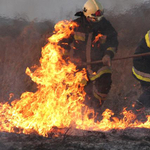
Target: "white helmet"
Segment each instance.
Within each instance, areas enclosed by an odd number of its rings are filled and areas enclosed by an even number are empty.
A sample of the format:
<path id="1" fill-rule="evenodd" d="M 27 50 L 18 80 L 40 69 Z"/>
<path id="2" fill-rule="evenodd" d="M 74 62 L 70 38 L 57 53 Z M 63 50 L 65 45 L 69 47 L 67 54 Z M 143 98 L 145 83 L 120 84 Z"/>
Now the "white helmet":
<path id="1" fill-rule="evenodd" d="M 83 12 L 87 19 L 88 19 L 93 22 L 95 22 L 100 21 L 103 16 L 103 12 L 104 12 L 102 5 L 96 0 L 86 0 L 88 1 L 84 4 L 83 8 Z"/>

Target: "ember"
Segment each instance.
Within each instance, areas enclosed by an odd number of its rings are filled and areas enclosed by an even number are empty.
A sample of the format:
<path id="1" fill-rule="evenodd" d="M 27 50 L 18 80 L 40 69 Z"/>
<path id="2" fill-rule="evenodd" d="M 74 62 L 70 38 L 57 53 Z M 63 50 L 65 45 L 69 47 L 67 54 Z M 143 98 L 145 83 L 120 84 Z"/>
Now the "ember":
<path id="1" fill-rule="evenodd" d="M 31 92 L 26 92 L 21 95 L 20 100 L 14 100 L 11 104 L 5 103 L 4 104 L 0 103 L 0 131 L 13 132 L 23 133 L 28 134 L 35 132 L 40 135 L 44 136 L 48 136 L 49 132 L 54 131 L 54 126 L 58 128 L 65 128 L 70 127 L 78 129 L 90 130 L 99 131 L 107 131 L 113 129 L 124 129 L 129 127 L 132 128 L 139 127 L 150 128 L 150 116 L 147 116 L 147 122 L 143 123 L 136 121 L 132 122 L 135 118 L 135 115 L 131 111 L 123 110 L 122 114 L 124 115 L 123 119 L 119 119 L 115 117 L 112 117 L 114 113 L 110 110 L 106 109 L 102 115 L 103 119 L 99 122 L 94 122 L 94 117 L 89 119 L 87 114 L 94 112 L 94 111 L 85 106 L 83 102 L 86 94 L 83 89 L 83 85 L 79 83 L 81 78 L 86 78 L 86 71 L 83 69 L 82 71 L 78 72 L 75 65 L 69 61 L 67 62 L 62 59 L 62 54 L 65 50 L 57 44 L 61 39 L 69 37 L 73 33 L 73 29 L 78 25 L 68 21 L 62 21 L 55 25 L 55 30 L 52 36 L 48 38 L 49 43 L 45 45 L 42 49 L 42 55 L 40 61 L 40 67 L 36 67 L 33 72 L 27 67 L 26 72 L 37 85 L 38 89 L 35 93 Z"/>

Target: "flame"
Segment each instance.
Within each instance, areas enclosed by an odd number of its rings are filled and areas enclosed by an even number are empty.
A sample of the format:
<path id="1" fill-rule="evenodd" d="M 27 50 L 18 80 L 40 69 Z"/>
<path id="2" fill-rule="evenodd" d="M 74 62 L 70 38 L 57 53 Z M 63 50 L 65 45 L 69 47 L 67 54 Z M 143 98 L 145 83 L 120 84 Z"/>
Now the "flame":
<path id="1" fill-rule="evenodd" d="M 95 38 L 93 42 L 95 43 L 102 37 L 104 36 L 102 34 L 98 34 Z"/>
<path id="2" fill-rule="evenodd" d="M 55 25 L 55 30 L 52 36 L 47 40 L 49 41 L 42 49 L 40 61 L 40 67 L 36 67 L 34 71 L 32 71 L 27 67 L 26 72 L 37 85 L 37 91 L 33 93 L 34 92 L 26 92 L 22 94 L 19 100 L 14 100 L 11 104 L 7 103 L 0 103 L 0 131 L 13 132 L 29 134 L 33 132 L 43 136 L 47 136 L 53 129 L 53 127 L 64 128 L 72 127 L 77 129 L 90 130 L 98 130 L 107 131 L 113 129 L 124 129 L 128 127 L 139 127 L 150 128 L 150 116 L 147 116 L 147 121 L 143 123 L 136 121 L 132 122 L 135 118 L 135 115 L 131 111 L 123 110 L 122 114 L 124 115 L 123 119 L 119 119 L 115 117 L 112 117 L 114 113 L 110 110 L 106 109 L 102 115 L 103 119 L 99 122 L 100 121 L 95 122 L 95 117 L 89 119 L 88 114 L 94 113 L 94 110 L 88 108 L 84 104 L 85 95 L 84 88 L 82 84 L 80 83 L 81 79 L 86 78 L 86 70 L 84 69 L 81 71 L 77 71 L 76 67 L 73 63 L 68 60 L 66 61 L 62 59 L 62 54 L 66 51 L 62 47 L 58 45 L 59 41 L 64 38 L 68 38 L 74 32 L 74 28 L 78 26 L 76 23 L 67 21 L 61 21 Z"/>
<path id="3" fill-rule="evenodd" d="M 95 42 L 99 41 L 100 38 L 101 42 L 104 42 L 106 40 L 106 36 L 101 34 L 98 34 L 95 38 L 93 42 L 93 43 L 97 43 Z"/>

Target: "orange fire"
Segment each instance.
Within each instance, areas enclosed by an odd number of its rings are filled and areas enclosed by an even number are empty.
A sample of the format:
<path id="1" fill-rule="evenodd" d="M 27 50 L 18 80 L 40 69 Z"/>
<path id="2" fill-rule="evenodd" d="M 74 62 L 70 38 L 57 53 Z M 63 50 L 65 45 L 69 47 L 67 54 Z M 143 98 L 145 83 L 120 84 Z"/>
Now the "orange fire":
<path id="1" fill-rule="evenodd" d="M 105 41 L 107 37 L 105 35 L 99 34 L 95 37 L 95 38 L 93 42 L 94 43 L 99 42 L 97 41 L 101 40 L 101 43 L 105 42 Z"/>
<path id="2" fill-rule="evenodd" d="M 150 116 L 147 116 L 148 120 L 144 124 L 137 121 L 133 122 L 132 120 L 136 117 L 133 113 L 124 109 L 123 112 L 124 118 L 120 120 L 118 118 L 112 117 L 113 113 L 112 111 L 108 109 L 104 111 L 103 115 L 103 119 L 99 122 L 95 122 L 94 118 L 90 119 L 88 118 L 88 114 L 94 112 L 94 111 L 88 108 L 83 104 L 84 100 L 86 94 L 83 89 L 84 89 L 83 85 L 80 83 L 81 79 L 86 78 L 86 72 L 84 68 L 81 72 L 76 70 L 76 66 L 72 62 L 63 60 L 61 55 L 66 51 L 62 47 L 58 45 L 59 41 L 64 38 L 68 38 L 74 31 L 74 27 L 77 27 L 78 25 L 72 22 L 66 21 L 61 21 L 55 25 L 55 30 L 52 36 L 48 40 L 50 41 L 42 49 L 42 55 L 40 59 L 40 67 L 36 67 L 33 72 L 27 67 L 26 72 L 37 85 L 38 90 L 35 93 L 31 92 L 26 92 L 22 94 L 19 100 L 14 100 L 11 104 L 7 103 L 0 103 L 0 131 L 13 132 L 29 134 L 35 132 L 40 135 L 44 136 L 48 136 L 51 131 L 53 127 L 64 128 L 72 127 L 72 128 L 88 130 L 96 130 L 107 131 L 113 129 L 124 129 L 128 127 L 139 127 L 150 128 Z"/>
<path id="3" fill-rule="evenodd" d="M 95 43 L 102 37 L 104 36 L 102 34 L 98 34 L 95 38 L 93 42 L 94 43 Z"/>

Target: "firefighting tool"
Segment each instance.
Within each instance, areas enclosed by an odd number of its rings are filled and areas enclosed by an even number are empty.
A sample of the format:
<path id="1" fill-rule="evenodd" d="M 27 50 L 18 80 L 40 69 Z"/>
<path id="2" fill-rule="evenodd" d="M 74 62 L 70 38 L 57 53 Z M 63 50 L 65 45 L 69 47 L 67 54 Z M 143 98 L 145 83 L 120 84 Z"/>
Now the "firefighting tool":
<path id="1" fill-rule="evenodd" d="M 88 19 L 93 22 L 97 22 L 100 21 L 103 16 L 104 11 L 102 5 L 96 0 L 89 0 L 84 4 L 83 8 L 83 12 L 87 19 Z"/>
<path id="2" fill-rule="evenodd" d="M 113 60 L 111 61 L 120 60 L 132 58 L 136 58 L 144 56 L 146 56 L 150 55 L 150 52 L 146 53 L 140 54 L 136 54 L 124 57 L 118 58 L 111 59 Z M 103 63 L 103 61 L 102 60 L 98 60 L 98 61 L 89 62 L 81 64 L 82 65 L 89 65 L 94 64 Z M 80 64 L 79 63 L 79 65 L 80 65 Z"/>

